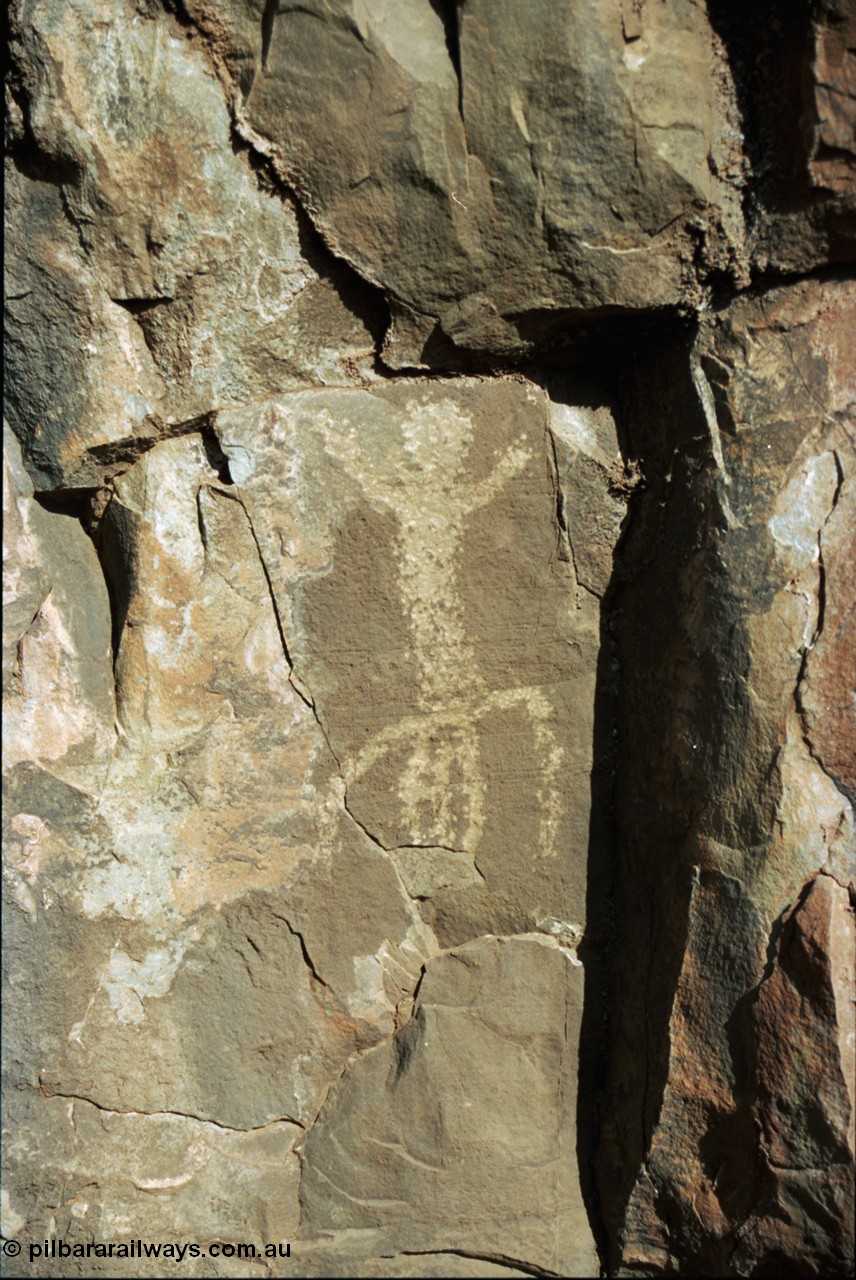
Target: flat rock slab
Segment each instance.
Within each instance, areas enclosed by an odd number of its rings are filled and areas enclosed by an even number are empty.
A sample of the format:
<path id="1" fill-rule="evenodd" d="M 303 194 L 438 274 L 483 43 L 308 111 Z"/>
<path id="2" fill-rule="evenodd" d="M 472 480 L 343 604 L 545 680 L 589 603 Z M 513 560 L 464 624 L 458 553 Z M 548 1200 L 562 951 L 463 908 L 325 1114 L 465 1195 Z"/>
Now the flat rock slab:
<path id="1" fill-rule="evenodd" d="M 311 700 L 345 781 L 347 811 L 398 860 L 402 876 L 417 897 L 432 900 L 432 923 L 446 946 L 478 935 L 533 930 L 543 918 L 579 923 L 583 918 L 589 833 L 590 781 L 600 608 L 597 594 L 575 579 L 567 538 L 576 518 L 599 509 L 614 544 L 619 531 L 607 470 L 598 459 L 619 456 L 614 424 L 607 411 L 576 410 L 581 428 L 587 414 L 601 425 L 575 435 L 543 389 L 522 379 L 409 380 L 360 390 L 325 390 L 282 397 L 259 408 L 220 414 L 216 429 L 254 523 L 285 627 L 295 683 Z M 589 578 L 605 587 L 612 547 Z M 587 457 L 591 472 L 573 471 L 578 457 Z"/>
<path id="2" fill-rule="evenodd" d="M 577 1044 L 582 1010 L 582 972 L 559 945 L 536 936 L 484 939 L 439 956 L 427 966 L 412 1021 L 393 1040 L 364 1055 L 332 1092 L 303 1149 L 302 1226 L 306 1239 L 332 1232 L 359 1231 L 366 1246 L 376 1253 L 449 1251 L 520 1263 L 565 1276 L 592 1276 L 599 1268 L 578 1181 L 575 1128 Z"/>

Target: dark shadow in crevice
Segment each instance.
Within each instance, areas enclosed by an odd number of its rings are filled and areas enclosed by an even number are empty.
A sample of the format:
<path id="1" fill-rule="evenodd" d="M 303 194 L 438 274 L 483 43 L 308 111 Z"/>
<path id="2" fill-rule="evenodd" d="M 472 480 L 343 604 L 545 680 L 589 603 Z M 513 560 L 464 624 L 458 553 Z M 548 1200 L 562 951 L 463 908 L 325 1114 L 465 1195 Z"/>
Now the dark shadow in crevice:
<path id="1" fill-rule="evenodd" d="M 458 87 L 458 109 L 463 120 L 463 85 L 460 40 L 460 31 L 458 7 L 462 0 L 429 0 L 429 4 L 440 19 L 443 25 L 447 50 L 456 76 Z"/>
<path id="2" fill-rule="evenodd" d="M 261 54 L 261 63 L 262 71 L 266 70 L 273 39 L 276 17 L 278 16 L 280 0 L 266 0 L 261 20 L 262 43 Z"/>
<path id="3" fill-rule="evenodd" d="M 611 998 L 611 970 L 614 956 L 615 900 L 618 854 L 616 834 L 616 750 L 619 731 L 618 712 L 618 668 L 614 632 L 620 585 L 614 578 L 601 602 L 600 644 L 597 662 L 591 786 L 591 809 L 586 890 L 586 934 L 578 954 L 584 965 L 585 983 L 578 1066 L 577 1147 L 582 1195 L 602 1264 L 610 1255 L 609 1223 L 597 1182 L 596 1164 L 602 1099 L 608 1065 Z"/>
<path id="4" fill-rule="evenodd" d="M 760 209 L 784 212 L 823 198 L 821 193 L 810 191 L 807 180 L 809 153 L 804 86 L 805 72 L 811 53 L 812 12 L 818 5 L 801 0 L 757 0 L 748 6 L 740 0 L 708 0 L 709 21 L 723 42 L 735 85 L 746 152 L 751 166 L 751 177 L 747 192 L 749 218 Z"/>
<path id="5" fill-rule="evenodd" d="M 135 564 L 141 519 L 138 514 L 111 500 L 91 535 L 96 549 L 107 589 L 110 608 L 113 663 L 115 668 L 135 586 Z"/>
<path id="6" fill-rule="evenodd" d="M 503 317 L 511 331 L 507 350 L 494 350 L 458 345 L 447 335 L 438 320 L 419 354 L 420 365 L 393 369 L 380 359 L 375 371 L 384 378 L 463 376 L 497 376 L 518 372 L 541 384 L 547 373 L 588 373 L 594 381 L 607 386 L 613 385 L 622 361 L 635 344 L 648 341 L 663 331 L 684 323 L 669 310 L 635 311 L 613 306 L 589 310 L 579 308 L 511 313 Z"/>
<path id="7" fill-rule="evenodd" d="M 231 485 L 233 481 L 230 470 L 229 458 L 223 451 L 218 437 L 212 424 L 208 424 L 202 428 L 200 433 L 204 451 L 209 465 L 216 474 L 220 483 L 226 485 Z"/>
<path id="8" fill-rule="evenodd" d="M 95 491 L 92 487 L 70 488 L 36 491 L 33 495 L 34 501 L 47 512 L 71 517 L 77 519 L 84 520 L 85 512 L 93 497 Z"/>
<path id="9" fill-rule="evenodd" d="M 613 570 L 601 600 L 594 705 L 589 830 L 586 863 L 585 934 L 578 953 L 584 964 L 584 997 L 579 1048 L 576 1121 L 578 1166 L 582 1196 L 601 1260 L 615 1257 L 615 1213 L 599 1182 L 597 1157 L 603 1129 L 603 1102 L 618 1031 L 612 1014 L 621 994 L 614 970 L 621 951 L 616 944 L 618 885 L 624 872 L 620 839 L 618 777 L 622 681 L 634 681 L 635 672 L 619 664 L 619 642 L 624 588 L 634 569 L 625 547 L 643 496 L 644 480 L 637 479 L 626 491 L 627 511 L 613 551 Z M 593 410 L 608 409 L 615 423 L 620 460 L 616 459 L 616 471 L 623 465 L 626 475 L 636 474 L 638 440 L 626 421 L 628 386 L 636 376 L 635 364 L 648 348 L 685 343 L 686 324 L 674 318 L 626 315 L 586 318 L 583 325 L 555 331 L 537 366 L 524 365 L 524 375 L 544 389 L 552 403 Z M 624 1172 L 625 1199 L 639 1168 L 632 1161 Z M 633 1048 L 638 1059 L 645 1058 L 646 1045 L 638 1043 Z M 636 1102 L 640 1116 L 644 1105 L 639 1097 Z M 597 443 L 610 452 L 605 439 Z"/>
<path id="10" fill-rule="evenodd" d="M 125 310 L 136 319 L 138 319 L 158 307 L 170 304 L 176 300 L 172 295 L 150 297 L 112 297 L 111 301 Z"/>
<path id="11" fill-rule="evenodd" d="M 615 893 L 619 867 L 616 815 L 616 780 L 619 715 L 620 671 L 615 631 L 619 619 L 624 557 L 623 546 L 638 497 L 630 496 L 627 513 L 613 555 L 613 572 L 600 603 L 600 622 L 594 705 L 589 832 L 586 874 L 585 935 L 578 953 L 584 965 L 584 997 L 578 1060 L 577 1122 L 577 1153 L 581 1192 L 601 1262 L 610 1256 L 609 1222 L 597 1182 L 596 1158 L 600 1133 L 601 1108 L 610 1051 L 610 1016 L 616 906 Z M 622 387 L 633 348 L 612 328 L 609 338 L 596 321 L 586 332 L 566 334 L 555 342 L 555 362 L 542 366 L 538 380 L 553 400 L 591 409 L 609 407 L 615 422 L 620 452 L 625 465 L 633 461 L 621 407 Z"/>
<path id="12" fill-rule="evenodd" d="M 680 603 L 673 579 L 684 551 L 701 547 L 704 534 L 696 489 L 704 480 L 703 461 L 708 444 L 691 379 L 689 356 L 695 325 L 676 317 L 624 317 L 587 350 L 586 377 L 607 386 L 616 402 L 620 445 L 627 470 L 641 477 L 630 493 L 628 511 L 613 558 L 613 573 L 602 600 L 595 700 L 585 939 L 579 953 L 585 964 L 585 992 L 580 1046 L 577 1121 L 581 1187 L 600 1254 L 608 1273 L 620 1265 L 620 1241 L 628 1202 L 643 1166 L 662 1101 L 668 1070 L 669 1023 L 686 940 L 691 871 L 676 858 L 691 822 L 692 794 L 671 813 L 662 808 L 660 759 L 675 697 L 669 647 L 681 632 Z"/>

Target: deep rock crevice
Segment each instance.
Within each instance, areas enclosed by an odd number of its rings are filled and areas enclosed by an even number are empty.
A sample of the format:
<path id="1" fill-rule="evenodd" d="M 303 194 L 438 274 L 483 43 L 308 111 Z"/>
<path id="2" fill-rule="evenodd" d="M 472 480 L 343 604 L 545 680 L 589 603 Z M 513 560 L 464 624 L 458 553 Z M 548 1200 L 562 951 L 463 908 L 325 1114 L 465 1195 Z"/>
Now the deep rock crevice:
<path id="1" fill-rule="evenodd" d="M 853 154 L 846 127 L 850 15 L 842 4 L 758 6 L 748 20 L 731 1 L 588 12 L 540 1 L 528 23 L 503 0 L 368 6 L 181 0 L 84 16 L 55 4 L 12 12 L 8 418 L 24 457 L 9 460 L 10 624 L 4 635 L 4 698 L 13 732 L 7 828 L 16 1078 L 42 1081 L 21 1111 L 11 1187 L 13 1231 L 99 1232 L 140 1211 L 150 1232 L 292 1238 L 306 1276 L 355 1263 L 369 1274 L 590 1274 L 848 1274 L 853 1142 L 847 1030 L 854 738 L 847 714 L 852 484 Z M 131 1188 L 163 1192 L 165 1208 L 126 1200 L 112 1144 L 49 1100 L 87 1101 L 118 1126 L 206 1123 L 257 1144 L 243 1165 L 248 1204 L 211 1226 L 238 1184 L 161 1138 L 145 1138 Z M 53 1204 L 33 1170 L 44 1163 L 73 1188 L 103 1188 L 85 1224 Z M 81 1033 L 64 1004 L 98 974 Z"/>

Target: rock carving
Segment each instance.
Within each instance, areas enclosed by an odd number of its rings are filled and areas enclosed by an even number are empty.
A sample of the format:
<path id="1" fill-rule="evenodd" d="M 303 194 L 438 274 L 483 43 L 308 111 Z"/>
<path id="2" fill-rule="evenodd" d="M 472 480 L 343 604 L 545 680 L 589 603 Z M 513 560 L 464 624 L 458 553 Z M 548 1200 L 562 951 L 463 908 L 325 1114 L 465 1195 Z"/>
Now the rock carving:
<path id="1" fill-rule="evenodd" d="M 424 406 L 415 401 L 406 407 L 402 423 L 405 464 L 388 477 L 369 471 L 361 462 L 359 440 L 354 434 L 337 432 L 326 418 L 327 449 L 350 463 L 368 500 L 395 514 L 397 525 L 396 557 L 403 615 L 408 619 L 419 674 L 419 712 L 378 734 L 343 768 L 347 784 L 356 780 L 395 746 L 406 743 L 412 751 L 400 785 L 400 800 L 415 843 L 425 842 L 425 810 L 430 811 L 433 836 L 429 843 L 475 854 L 484 832 L 485 785 L 479 753 L 479 724 L 491 711 L 518 708 L 531 724 L 533 744 L 543 765 L 542 781 L 536 799 L 542 820 L 538 851 L 541 856 L 556 857 L 556 828 L 561 801 L 557 784 L 563 756 L 550 724 L 554 711 L 541 689 L 535 686 L 491 691 L 479 674 L 478 657 L 468 638 L 457 584 L 461 543 L 467 535 L 467 517 L 500 496 L 505 485 L 531 461 L 531 444 L 525 439 L 505 450 L 486 477 L 473 484 L 467 477 L 466 460 L 472 440 L 472 421 L 449 401 Z"/>

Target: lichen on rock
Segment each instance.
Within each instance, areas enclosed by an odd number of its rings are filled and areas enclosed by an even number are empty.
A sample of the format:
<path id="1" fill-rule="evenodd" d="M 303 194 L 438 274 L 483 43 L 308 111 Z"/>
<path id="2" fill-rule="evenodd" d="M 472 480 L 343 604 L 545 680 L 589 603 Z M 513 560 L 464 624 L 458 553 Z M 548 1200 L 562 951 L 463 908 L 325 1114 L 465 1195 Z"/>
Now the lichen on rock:
<path id="1" fill-rule="evenodd" d="M 130 1240 L 199 1247 L 181 1264 L 188 1275 L 851 1275 L 854 1155 L 853 1037 L 854 729 L 852 543 L 856 436 L 852 12 L 841 0 L 801 5 L 479 0 L 13 0 L 7 85 L 4 532 L 5 1239 L 23 1247 L 15 1275 L 161 1275 L 164 1261 L 127 1255 Z M 93 1244 L 126 1246 L 123 1258 L 84 1253 Z M 50 1257 L 51 1238 L 84 1251 Z"/>

